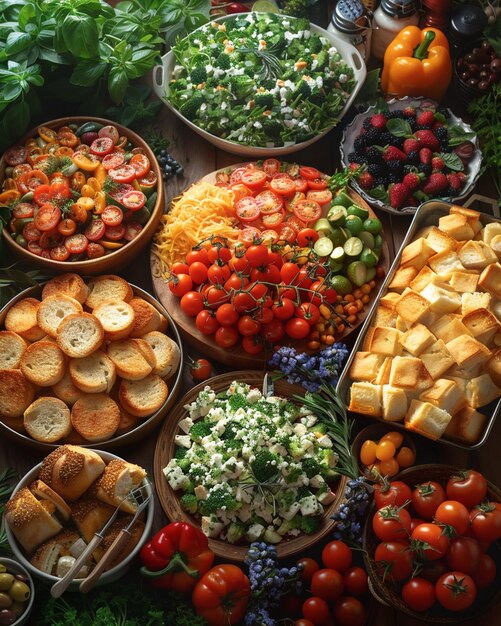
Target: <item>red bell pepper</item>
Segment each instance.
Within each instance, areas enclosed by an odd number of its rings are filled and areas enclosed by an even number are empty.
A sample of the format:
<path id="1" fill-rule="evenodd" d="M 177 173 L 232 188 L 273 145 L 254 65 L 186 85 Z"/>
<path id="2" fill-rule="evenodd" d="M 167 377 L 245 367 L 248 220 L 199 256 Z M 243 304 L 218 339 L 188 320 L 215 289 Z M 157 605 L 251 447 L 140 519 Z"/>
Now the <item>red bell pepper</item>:
<path id="1" fill-rule="evenodd" d="M 173 522 L 163 528 L 141 549 L 140 557 L 144 566 L 140 569 L 141 574 L 152 579 L 152 585 L 158 587 L 181 592 L 189 592 L 194 588 L 200 578 L 211 568 L 214 558 L 214 553 L 208 548 L 208 539 L 200 530 L 185 522 Z"/>

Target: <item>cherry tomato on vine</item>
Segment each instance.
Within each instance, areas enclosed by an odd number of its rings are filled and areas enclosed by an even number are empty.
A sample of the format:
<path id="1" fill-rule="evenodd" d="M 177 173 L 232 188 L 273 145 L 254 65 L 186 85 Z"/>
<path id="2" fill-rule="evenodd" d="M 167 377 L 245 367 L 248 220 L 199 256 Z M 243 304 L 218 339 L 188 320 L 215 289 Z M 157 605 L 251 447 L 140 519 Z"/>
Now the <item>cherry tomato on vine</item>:
<path id="1" fill-rule="evenodd" d="M 192 278 L 193 282 L 200 285 L 206 281 L 208 276 L 208 267 L 204 263 L 199 261 L 194 261 L 189 266 L 189 276 Z"/>
<path id="2" fill-rule="evenodd" d="M 449 542 L 441 527 L 431 523 L 424 523 L 415 528 L 411 535 L 411 539 L 415 546 L 415 551 L 419 553 L 422 557 L 430 561 L 437 560 L 445 555 L 449 546 Z"/>
<path id="3" fill-rule="evenodd" d="M 216 330 L 214 337 L 217 344 L 218 345 L 224 348 L 229 348 L 233 346 L 238 342 L 239 338 L 239 334 L 237 330 L 232 326 L 222 326 Z"/>
<path id="4" fill-rule="evenodd" d="M 309 326 L 314 326 L 320 319 L 320 311 L 318 307 L 314 304 L 310 302 L 300 304 L 295 310 L 295 315 L 299 318 L 303 319 L 307 322 Z"/>
<path id="5" fill-rule="evenodd" d="M 487 482 L 484 476 L 480 473 L 474 470 L 467 470 L 451 477 L 447 483 L 446 488 L 447 495 L 449 499 L 458 501 L 470 508 L 480 503 L 486 495 L 487 491 Z"/>
<path id="6" fill-rule="evenodd" d="M 183 295 L 180 301 L 180 305 L 183 312 L 187 315 L 191 317 L 197 316 L 199 312 L 203 310 L 204 306 L 204 299 L 203 295 L 199 292 L 195 291 L 189 291 Z"/>
<path id="7" fill-rule="evenodd" d="M 376 512 L 372 520 L 373 529 L 377 537 L 382 541 L 404 541 L 408 538 L 410 531 L 411 519 L 410 515 L 406 509 L 401 507 L 397 507 L 393 505 L 387 505 Z"/>
<path id="8" fill-rule="evenodd" d="M 206 380 L 212 376 L 212 366 L 208 359 L 200 358 L 189 362 L 189 368 L 190 374 L 194 380 L 202 381 Z"/>
<path id="9" fill-rule="evenodd" d="M 255 244 L 257 245 L 252 245 L 247 249 L 245 253 L 245 257 L 249 263 L 253 267 L 258 267 L 263 265 L 266 263 L 268 256 L 268 249 L 265 245 L 261 244 Z"/>
<path id="10" fill-rule="evenodd" d="M 435 521 L 453 527 L 457 535 L 464 535 L 470 524 L 470 518 L 468 510 L 464 505 L 459 502 L 451 500 L 446 500 L 439 505 L 434 516 Z"/>
<path id="11" fill-rule="evenodd" d="M 458 537 L 451 540 L 449 546 L 446 556 L 446 560 L 451 570 L 457 570 L 471 575 L 476 571 L 482 551 L 478 542 L 474 539 L 470 537 Z"/>
<path id="12" fill-rule="evenodd" d="M 297 244 L 302 247 L 306 247 L 311 246 L 317 241 L 319 237 L 319 233 L 312 228 L 303 228 L 298 232 L 297 237 Z"/>
<path id="13" fill-rule="evenodd" d="M 453 611 L 464 611 L 472 605 L 477 595 L 476 585 L 471 577 L 461 572 L 453 571 L 442 576 L 437 582 L 435 586 L 435 590 L 437 599 L 442 606 L 448 610 Z"/>
<path id="14" fill-rule="evenodd" d="M 260 321 L 259 322 L 249 315 L 243 315 L 238 321 L 237 326 L 240 333 L 244 336 L 252 336 L 256 335 L 259 331 L 261 327 Z"/>
<path id="15" fill-rule="evenodd" d="M 288 320 L 285 325 L 285 331 L 288 336 L 294 339 L 303 339 L 307 337 L 310 331 L 310 326 L 306 320 L 296 317 L 295 317 Z"/>
<path id="16" fill-rule="evenodd" d="M 384 481 L 375 485 L 374 490 L 374 496 L 376 507 L 379 509 L 389 504 L 401 506 L 407 501 L 411 499 L 412 492 L 409 486 L 405 483 L 401 481 Z"/>
<path id="17" fill-rule="evenodd" d="M 217 321 L 215 317 L 210 311 L 206 310 L 202 310 L 197 314 L 195 322 L 198 330 L 204 334 L 209 335 L 214 334 L 219 327 L 219 323 Z"/>
<path id="18" fill-rule="evenodd" d="M 190 265 L 195 262 L 200 262 L 204 264 L 208 268 L 211 264 L 211 262 L 208 255 L 208 251 L 204 248 L 197 250 L 192 250 L 186 254 L 186 264 Z"/>
<path id="19" fill-rule="evenodd" d="M 493 502 L 485 501 L 473 508 L 470 513 L 471 529 L 474 537 L 481 541 L 485 541 L 489 542 L 496 541 L 501 537 L 501 504 Z"/>
<path id="20" fill-rule="evenodd" d="M 249 354 L 258 354 L 263 351 L 264 347 L 262 342 L 260 338 L 255 336 L 244 336 L 242 340 L 242 346 L 245 351 Z"/>
<path id="21" fill-rule="evenodd" d="M 408 542 L 398 541 L 392 542 L 381 542 L 376 548 L 374 555 L 375 561 L 385 579 L 390 581 L 397 582 L 404 580 L 410 577 L 413 569 L 413 555 Z"/>
<path id="22" fill-rule="evenodd" d="M 265 340 L 270 343 L 274 344 L 280 342 L 283 338 L 285 334 L 285 329 L 284 324 L 280 319 L 275 318 L 266 323 L 263 323 L 261 329 L 261 333 Z"/>
<path id="23" fill-rule="evenodd" d="M 193 286 L 193 282 L 191 278 L 188 274 L 180 274 L 175 276 L 169 280 L 168 285 L 171 292 L 176 296 L 180 298 L 192 290 Z"/>

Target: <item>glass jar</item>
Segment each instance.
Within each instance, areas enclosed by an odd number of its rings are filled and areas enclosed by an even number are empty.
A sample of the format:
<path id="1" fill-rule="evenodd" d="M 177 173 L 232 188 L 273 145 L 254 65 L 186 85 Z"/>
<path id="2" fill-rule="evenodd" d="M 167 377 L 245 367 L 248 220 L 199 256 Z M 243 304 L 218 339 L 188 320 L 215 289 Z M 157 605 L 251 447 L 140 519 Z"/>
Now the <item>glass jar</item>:
<path id="1" fill-rule="evenodd" d="M 419 17 L 414 0 L 382 0 L 381 3 L 374 13 L 374 23 L 375 29 L 372 38 L 371 54 L 378 60 L 382 60 L 386 49 L 391 41 L 395 38 L 399 31 L 408 26 L 413 25 L 417 25 L 419 21 Z"/>
<path id="2" fill-rule="evenodd" d="M 470 41 L 473 41 L 481 37 L 482 33 L 488 22 L 487 16 L 482 8 L 476 5 L 463 5 L 456 8 L 452 14 L 450 24 L 450 41 L 454 50 Z"/>
<path id="3" fill-rule="evenodd" d="M 372 14 L 368 11 L 360 0 L 339 0 L 335 7 L 327 30 L 341 39 L 350 43 L 357 48 L 364 60 L 367 63 L 370 57 L 372 28 L 371 20 Z"/>

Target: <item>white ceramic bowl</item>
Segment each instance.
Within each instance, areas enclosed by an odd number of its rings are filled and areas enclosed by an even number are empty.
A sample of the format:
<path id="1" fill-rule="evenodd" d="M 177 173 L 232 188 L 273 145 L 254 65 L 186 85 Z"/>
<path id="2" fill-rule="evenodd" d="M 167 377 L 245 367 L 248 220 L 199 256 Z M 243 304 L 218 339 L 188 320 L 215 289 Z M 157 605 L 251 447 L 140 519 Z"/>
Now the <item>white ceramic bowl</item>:
<path id="1" fill-rule="evenodd" d="M 146 515 L 144 519 L 145 526 L 142 537 L 129 555 L 119 563 L 101 576 L 95 586 L 101 586 L 115 581 L 125 575 L 142 546 L 151 535 L 154 516 L 154 499 L 152 496 L 146 508 Z M 5 524 L 5 530 L 10 547 L 15 557 L 24 568 L 34 577 L 51 586 L 61 578 L 45 573 L 33 566 L 18 543 L 8 524 Z M 41 464 L 40 462 L 28 472 L 20 481 L 16 486 L 12 494 L 14 494 L 22 488 L 29 485 L 37 479 Z M 114 459 L 120 459 L 122 458 L 106 451 L 94 450 L 106 463 Z M 77 579 L 67 588 L 71 591 L 77 591 L 81 580 Z M 151 484 L 144 479 L 143 485 L 147 485 L 147 492 L 153 494 Z"/>
<path id="2" fill-rule="evenodd" d="M 355 47 L 316 25 L 312 23 L 310 27 L 312 32 L 319 34 L 328 39 L 337 49 L 343 58 L 344 62 L 353 70 L 356 83 L 354 89 L 343 108 L 339 113 L 337 120 L 333 120 L 332 124 L 321 133 L 306 141 L 279 147 L 257 147 L 223 139 L 200 128 L 185 117 L 175 108 L 171 104 L 166 98 L 169 92 L 169 85 L 175 63 L 174 52 L 171 50 L 162 57 L 162 64 L 153 68 L 153 89 L 157 95 L 171 111 L 177 115 L 183 122 L 198 134 L 218 148 L 237 155 L 251 157 L 272 157 L 294 153 L 311 145 L 327 134 L 345 114 L 352 104 L 365 79 L 367 73 L 365 64 L 361 55 Z M 235 15 L 227 15 L 212 21 L 223 21 L 235 18 Z"/>
<path id="3" fill-rule="evenodd" d="M 31 591 L 25 610 L 11 626 L 21 626 L 27 623 L 28 620 L 33 607 L 35 593 L 35 589 L 33 580 L 26 568 L 18 562 L 12 559 L 2 557 L 0 560 L 0 565 L 4 565 L 9 573 L 14 574 L 21 574 L 28 579 L 27 583 Z"/>
<path id="4" fill-rule="evenodd" d="M 348 167 L 348 154 L 354 151 L 354 143 L 362 128 L 364 120 L 375 112 L 375 107 L 371 106 L 362 113 L 358 114 L 345 130 L 340 144 L 341 160 L 343 167 Z M 459 196 L 442 198 L 438 199 L 448 202 L 456 202 L 467 197 L 473 189 L 479 177 L 482 158 L 477 136 L 469 140 L 476 145 L 476 150 L 469 162 L 466 169 L 467 181 Z M 371 196 L 369 191 L 362 189 L 355 179 L 352 179 L 351 184 L 362 197 L 372 206 L 387 212 L 399 215 L 404 214 L 414 214 L 418 207 L 411 206 L 395 209 L 388 204 Z M 435 101 L 426 99 L 405 97 L 401 99 L 393 99 L 388 102 L 388 111 L 401 110 L 408 106 L 421 107 L 432 106 L 436 108 L 438 106 Z M 466 132 L 473 132 L 472 128 L 455 115 L 449 109 L 450 123 L 458 126 Z"/>

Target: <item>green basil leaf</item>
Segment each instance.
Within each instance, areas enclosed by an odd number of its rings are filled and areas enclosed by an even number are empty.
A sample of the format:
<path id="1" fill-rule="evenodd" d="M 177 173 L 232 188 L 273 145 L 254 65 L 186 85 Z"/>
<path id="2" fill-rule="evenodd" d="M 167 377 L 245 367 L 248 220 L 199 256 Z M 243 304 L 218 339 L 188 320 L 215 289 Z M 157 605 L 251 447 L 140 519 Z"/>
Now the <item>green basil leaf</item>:
<path id="1" fill-rule="evenodd" d="M 458 125 L 448 127 L 448 142 L 450 146 L 455 146 L 459 145 L 464 142 L 472 139 L 475 137 L 475 133 L 466 131 Z"/>
<path id="2" fill-rule="evenodd" d="M 82 61 L 76 65 L 70 78 L 71 83 L 82 86 L 87 86 L 95 84 L 103 74 L 107 67 L 106 63 L 91 61 Z"/>
<path id="3" fill-rule="evenodd" d="M 9 101 L 9 102 L 14 100 L 21 95 L 22 91 L 21 83 L 17 82 L 11 82 L 4 85 L 2 89 L 1 96 L 4 101 Z"/>
<path id="4" fill-rule="evenodd" d="M 370 196 L 378 200 L 380 200 L 384 202 L 388 202 L 389 201 L 389 197 L 387 192 L 383 185 L 378 185 L 367 192 Z"/>
<path id="5" fill-rule="evenodd" d="M 26 4 L 20 9 L 18 17 L 18 22 L 21 29 L 25 29 L 27 25 L 31 22 L 35 20 L 37 13 L 33 4 Z"/>
<path id="6" fill-rule="evenodd" d="M 449 153 L 442 153 L 439 155 L 442 159 L 448 168 L 453 171 L 463 171 L 464 167 L 463 163 L 457 154 L 453 152 Z"/>
<path id="7" fill-rule="evenodd" d="M 89 59 L 98 55 L 98 48 L 99 38 L 97 26 L 95 21 L 91 16 L 73 15 L 67 15 L 61 25 L 64 40 L 68 50 L 75 56 L 85 59 Z"/>
<path id="8" fill-rule="evenodd" d="M 54 64 L 63 65 L 71 65 L 71 59 L 69 55 L 61 54 L 51 49 L 43 48 L 39 48 L 39 59 L 47 61 Z"/>
<path id="9" fill-rule="evenodd" d="M 27 79 L 28 82 L 33 85 L 38 87 L 43 86 L 44 82 L 44 79 L 42 75 L 38 74 L 30 76 Z"/>
<path id="10" fill-rule="evenodd" d="M 116 104 L 120 104 L 122 101 L 129 82 L 127 75 L 121 68 L 117 67 L 112 69 L 109 74 L 108 81 L 108 87 L 110 95 L 112 99 Z"/>
<path id="11" fill-rule="evenodd" d="M 397 118 L 393 118 L 387 121 L 387 127 L 389 132 L 393 135 L 397 137 L 407 137 L 412 135 L 412 129 L 409 123 L 403 119 Z"/>

